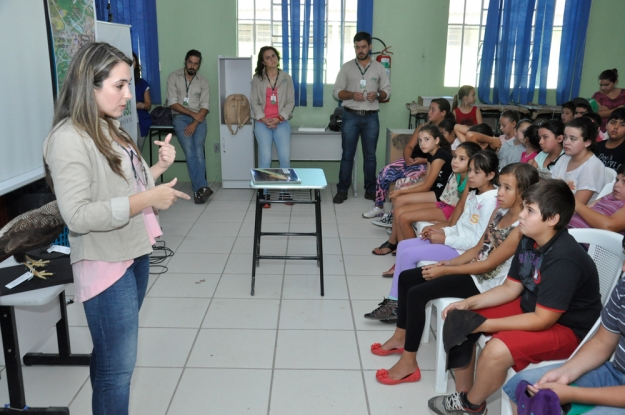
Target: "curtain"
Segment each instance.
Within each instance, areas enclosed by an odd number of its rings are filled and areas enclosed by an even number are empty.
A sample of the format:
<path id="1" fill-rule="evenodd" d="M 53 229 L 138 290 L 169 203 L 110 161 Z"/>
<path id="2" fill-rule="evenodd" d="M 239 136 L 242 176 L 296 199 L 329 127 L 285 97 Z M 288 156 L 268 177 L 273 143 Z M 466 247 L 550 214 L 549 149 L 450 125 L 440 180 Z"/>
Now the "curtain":
<path id="1" fill-rule="evenodd" d="M 579 95 L 580 84 L 584 57 L 586 37 L 591 5 L 592 0 L 579 0 L 573 1 L 569 0 L 565 4 L 562 38 L 562 45 L 566 45 L 566 47 L 561 47 L 559 59 L 559 71 L 556 95 L 557 105 L 561 105 Z"/>
<path id="2" fill-rule="evenodd" d="M 96 0 L 96 15 L 98 20 L 131 25 L 131 38 L 133 50 L 138 55 L 142 68 L 142 76 L 150 85 L 150 94 L 153 104 L 161 104 L 161 94 L 158 43 L 158 36 L 156 10 L 156 0 Z M 107 8 L 110 1 L 110 16 Z"/>
<path id="3" fill-rule="evenodd" d="M 292 76 L 295 92 L 295 106 L 307 106 L 307 78 L 311 30 L 312 24 L 313 42 L 313 106 L 318 107 L 323 106 L 323 76 L 325 39 L 325 0 L 304 0 L 303 11 L 299 1 L 282 0 L 282 55 L 283 69 Z"/>
<path id="4" fill-rule="evenodd" d="M 357 32 L 368 32 L 373 36 L 372 30 L 373 26 L 373 0 L 358 0 L 357 9 Z"/>
<path id="5" fill-rule="evenodd" d="M 478 84 L 478 96 L 482 102 L 489 104 L 526 104 L 532 102 L 534 97 L 537 77 L 539 76 L 539 104 L 546 104 L 546 88 L 555 6 L 555 0 L 490 0 L 488 9 Z M 532 40 L 532 23 L 535 19 L 534 37 Z M 534 47 L 530 55 L 530 46 L 533 40 Z M 493 87 L 491 92 L 491 78 L 494 74 Z"/>

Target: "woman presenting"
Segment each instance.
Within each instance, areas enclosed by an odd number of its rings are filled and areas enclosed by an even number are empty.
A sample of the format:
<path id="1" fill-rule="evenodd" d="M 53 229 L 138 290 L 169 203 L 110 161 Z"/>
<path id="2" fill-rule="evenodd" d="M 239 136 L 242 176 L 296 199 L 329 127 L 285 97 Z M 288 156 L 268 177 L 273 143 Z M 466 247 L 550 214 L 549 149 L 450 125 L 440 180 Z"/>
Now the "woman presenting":
<path id="1" fill-rule="evenodd" d="M 55 111 L 52 130 L 44 142 L 43 149 L 47 179 L 56 195 L 61 214 L 68 227 L 76 300 L 83 303 L 93 345 L 90 364 L 90 377 L 92 388 L 92 414 L 97 415 L 111 414 L 128 415 L 130 382 L 136 361 L 139 311 L 146 292 L 149 274 L 149 258 L 155 238 L 162 234 L 154 211 L 169 208 L 178 198 L 189 199 L 189 196 L 174 189 L 176 180 L 155 187 L 154 180 L 172 164 L 176 154 L 168 135 L 164 142 L 154 141 L 159 147 L 159 161 L 150 169 L 142 158 L 136 145 L 117 120 L 122 114 L 131 95 L 130 87 L 132 60 L 107 43 L 88 43 L 72 59 Z"/>
<path id="2" fill-rule="evenodd" d="M 291 127 L 288 120 L 292 117 L 294 105 L 294 88 L 291 76 L 287 73 L 279 69 L 280 54 L 273 46 L 266 46 L 261 48 L 258 55 L 257 66 L 252 80 L 251 97 L 251 114 L 254 121 L 254 132 L 258 146 L 258 158 L 259 168 L 269 168 L 271 164 L 272 143 L 275 143 L 279 161 L 281 168 L 290 168 L 290 145 Z"/>

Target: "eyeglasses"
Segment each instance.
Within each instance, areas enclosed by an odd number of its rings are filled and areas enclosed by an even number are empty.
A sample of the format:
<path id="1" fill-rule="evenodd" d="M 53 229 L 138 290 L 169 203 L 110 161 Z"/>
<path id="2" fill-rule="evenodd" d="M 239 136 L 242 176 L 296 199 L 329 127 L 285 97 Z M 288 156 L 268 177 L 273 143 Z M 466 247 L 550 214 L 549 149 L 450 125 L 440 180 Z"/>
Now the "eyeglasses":
<path id="1" fill-rule="evenodd" d="M 147 172 L 143 163 L 140 163 L 141 167 L 141 175 L 139 175 L 135 167 L 134 162 L 134 152 L 131 150 L 129 151 L 122 147 L 127 154 L 129 155 L 134 176 L 135 180 L 142 184 L 144 188 L 147 188 L 148 178 Z M 141 176 L 143 176 L 143 181 Z"/>

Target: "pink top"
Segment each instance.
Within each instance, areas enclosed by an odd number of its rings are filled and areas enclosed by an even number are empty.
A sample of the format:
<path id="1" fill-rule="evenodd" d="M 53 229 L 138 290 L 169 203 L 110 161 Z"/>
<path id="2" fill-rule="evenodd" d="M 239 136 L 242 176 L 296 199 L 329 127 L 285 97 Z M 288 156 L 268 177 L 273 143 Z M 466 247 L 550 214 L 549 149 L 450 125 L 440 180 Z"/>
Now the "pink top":
<path id="1" fill-rule="evenodd" d="M 620 93 L 613 99 L 610 98 L 606 95 L 599 91 L 593 94 L 592 98 L 595 99 L 600 106 L 604 106 L 612 110 L 620 106 L 625 105 L 625 89 L 621 89 Z M 601 131 L 606 131 L 607 116 L 602 119 Z"/>
<path id="2" fill-rule="evenodd" d="M 75 287 L 75 299 L 79 302 L 84 302 L 96 296 L 111 286 L 124 275 L 127 269 L 132 265 L 134 260 L 128 260 L 114 263 L 102 261 L 84 260 L 76 262 L 72 265 Z M 156 216 L 152 207 L 147 207 L 142 212 L 150 242 L 153 246 L 156 238 L 163 235 Z M 133 163 L 138 174 L 142 174 L 142 166 L 138 155 L 131 149 L 133 153 Z M 137 193 L 145 191 L 145 186 L 139 180 L 135 180 L 135 187 Z"/>
<path id="3" fill-rule="evenodd" d="M 279 118 L 278 99 L 278 87 L 276 86 L 273 92 L 270 87 L 266 87 L 266 97 L 265 114 L 265 118 Z M 276 103 L 272 104 L 271 99 L 272 95 L 275 96 L 275 102 Z"/>
<path id="4" fill-rule="evenodd" d="M 611 193 L 600 199 L 593 205 L 591 209 L 600 213 L 607 216 L 612 216 L 616 212 L 625 206 L 625 200 L 615 200 L 613 193 Z M 569 223 L 568 228 L 592 228 L 579 214 L 575 213 L 571 219 Z M 620 233 L 625 235 L 625 230 L 620 232 Z"/>
<path id="5" fill-rule="evenodd" d="M 535 151 L 529 154 L 528 155 L 526 151 L 522 152 L 520 163 L 527 163 L 531 160 L 532 160 L 538 155 L 539 151 Z"/>

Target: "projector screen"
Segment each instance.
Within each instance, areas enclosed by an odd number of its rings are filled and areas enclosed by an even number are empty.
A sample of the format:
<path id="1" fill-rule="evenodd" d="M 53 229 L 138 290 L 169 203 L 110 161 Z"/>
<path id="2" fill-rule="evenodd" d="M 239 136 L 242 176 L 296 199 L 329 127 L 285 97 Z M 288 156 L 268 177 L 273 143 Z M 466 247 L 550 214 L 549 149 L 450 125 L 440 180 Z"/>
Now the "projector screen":
<path id="1" fill-rule="evenodd" d="M 0 46 L 0 75 L 2 79 L 0 85 L 0 196 L 43 177 L 42 144 L 51 127 L 54 107 L 50 55 L 44 5 L 44 0 L 2 0 L 0 4 Z"/>

